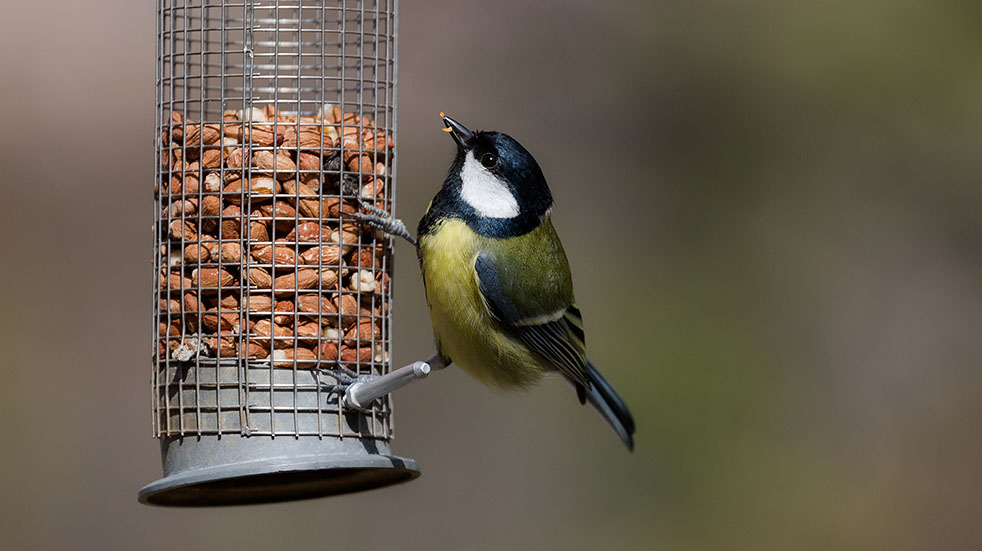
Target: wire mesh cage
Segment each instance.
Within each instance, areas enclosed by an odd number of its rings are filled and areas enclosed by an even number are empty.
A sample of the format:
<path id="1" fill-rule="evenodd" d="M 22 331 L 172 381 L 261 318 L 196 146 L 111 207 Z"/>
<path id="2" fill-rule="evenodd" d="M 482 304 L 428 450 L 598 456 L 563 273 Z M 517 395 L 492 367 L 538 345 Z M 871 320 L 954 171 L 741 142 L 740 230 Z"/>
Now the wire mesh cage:
<path id="1" fill-rule="evenodd" d="M 346 408 L 338 387 L 361 376 L 388 373 L 391 348 L 391 242 L 346 216 L 365 203 L 392 212 L 395 203 L 396 83 L 396 1 L 157 0 L 157 29 L 152 398 L 154 436 L 161 439 L 164 478 L 140 490 L 140 500 L 148 504 L 185 505 L 249 503 L 319 496 L 371 488 L 407 480 L 419 475 L 415 462 L 391 455 L 389 443 L 393 433 L 391 397 L 380 398 L 364 409 Z"/>

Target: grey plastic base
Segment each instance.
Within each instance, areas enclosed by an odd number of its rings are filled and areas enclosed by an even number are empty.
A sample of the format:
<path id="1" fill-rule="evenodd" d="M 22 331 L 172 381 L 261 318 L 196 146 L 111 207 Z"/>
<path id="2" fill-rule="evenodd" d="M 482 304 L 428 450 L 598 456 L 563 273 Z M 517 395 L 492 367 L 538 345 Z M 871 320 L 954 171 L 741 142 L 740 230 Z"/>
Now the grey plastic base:
<path id="1" fill-rule="evenodd" d="M 415 461 L 390 455 L 389 442 L 369 439 L 305 436 L 299 437 L 240 436 L 234 435 L 202 436 L 162 439 L 161 444 L 165 477 L 140 489 L 138 500 L 144 504 L 171 506 L 205 506 L 251 504 L 313 498 L 372 489 L 407 481 L 419 477 L 419 467 Z"/>

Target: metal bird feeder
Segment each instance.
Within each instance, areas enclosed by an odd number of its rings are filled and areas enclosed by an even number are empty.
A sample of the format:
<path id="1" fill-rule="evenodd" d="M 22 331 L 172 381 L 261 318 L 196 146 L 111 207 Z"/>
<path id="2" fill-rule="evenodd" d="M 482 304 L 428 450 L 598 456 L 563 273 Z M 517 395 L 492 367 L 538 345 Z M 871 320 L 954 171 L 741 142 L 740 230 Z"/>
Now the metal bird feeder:
<path id="1" fill-rule="evenodd" d="M 157 4 L 152 401 L 153 434 L 160 440 L 164 477 L 139 491 L 141 503 L 187 506 L 259 503 L 331 495 L 391 485 L 418 477 L 417 463 L 391 453 L 393 426 L 391 396 L 345 401 L 344 388 L 390 372 L 392 241 L 346 217 L 364 202 L 392 213 L 395 202 L 396 86 L 396 0 L 241 0 L 158 0 Z M 429 370 L 421 361 L 387 377 L 423 377 Z"/>

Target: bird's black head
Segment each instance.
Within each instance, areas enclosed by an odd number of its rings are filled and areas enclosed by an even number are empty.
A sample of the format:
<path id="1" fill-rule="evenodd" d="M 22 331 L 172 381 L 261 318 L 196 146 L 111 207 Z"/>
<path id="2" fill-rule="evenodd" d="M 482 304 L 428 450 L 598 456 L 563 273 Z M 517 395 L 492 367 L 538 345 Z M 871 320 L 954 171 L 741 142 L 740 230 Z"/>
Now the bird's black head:
<path id="1" fill-rule="evenodd" d="M 471 131 L 450 117 L 442 116 L 447 129 L 458 146 L 457 153 L 446 180 L 431 209 L 437 208 L 445 211 L 436 215 L 459 217 L 468 223 L 474 230 L 483 235 L 502 238 L 521 235 L 535 229 L 552 207 L 553 199 L 539 165 L 528 151 L 514 139 L 506 134 L 492 131 Z"/>

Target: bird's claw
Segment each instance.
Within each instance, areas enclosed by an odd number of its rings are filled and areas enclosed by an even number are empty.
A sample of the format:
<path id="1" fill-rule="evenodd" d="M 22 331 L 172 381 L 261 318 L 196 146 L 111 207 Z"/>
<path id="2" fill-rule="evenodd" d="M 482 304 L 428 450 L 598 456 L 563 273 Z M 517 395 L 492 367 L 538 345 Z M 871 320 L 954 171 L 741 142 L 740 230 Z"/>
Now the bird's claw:
<path id="1" fill-rule="evenodd" d="M 343 395 L 350 386 L 358 382 L 364 382 L 372 380 L 379 376 L 360 374 L 351 370 L 338 363 L 331 368 L 320 366 L 316 369 L 316 376 L 323 387 L 332 393 Z M 320 376 L 325 376 L 333 379 L 333 382 L 320 381 Z"/>
<path id="2" fill-rule="evenodd" d="M 403 221 L 394 217 L 386 211 L 362 200 L 359 200 L 359 205 L 361 209 L 368 212 L 363 212 L 345 213 L 349 216 L 356 219 L 365 224 L 380 230 L 391 235 L 401 237 L 412 243 L 414 247 L 417 246 L 417 240 L 408 230 Z"/>
<path id="3" fill-rule="evenodd" d="M 385 218 L 391 217 L 388 211 L 387 211 L 361 199 L 359 199 L 359 205 L 363 210 L 367 211 L 372 214 Z"/>

